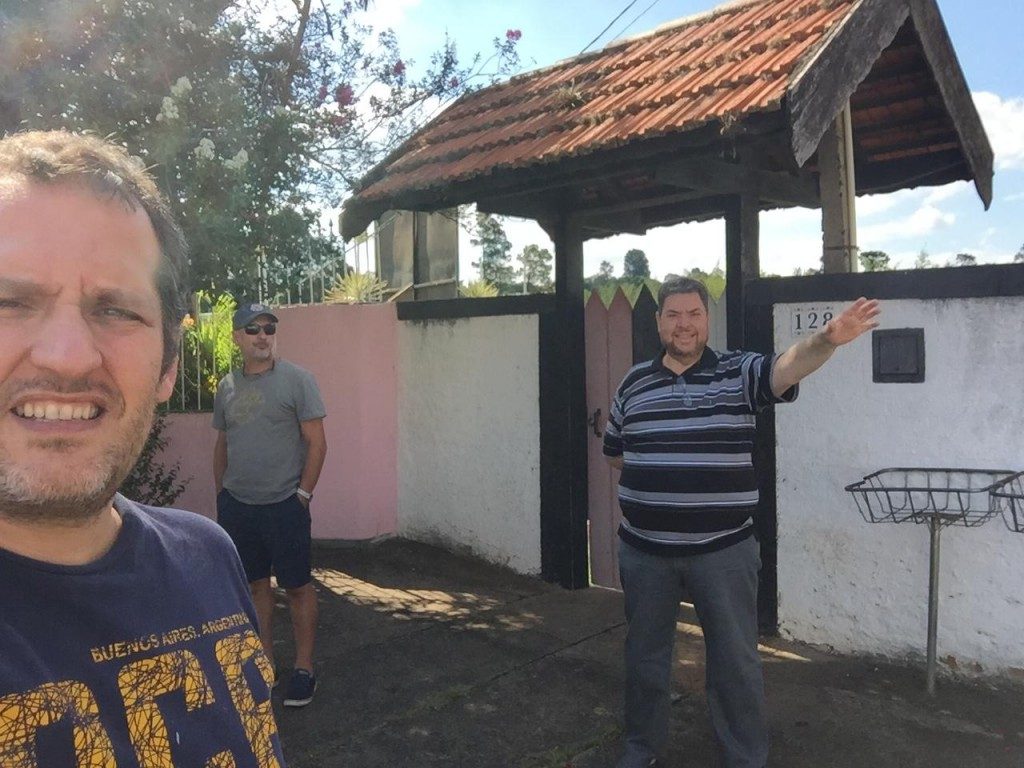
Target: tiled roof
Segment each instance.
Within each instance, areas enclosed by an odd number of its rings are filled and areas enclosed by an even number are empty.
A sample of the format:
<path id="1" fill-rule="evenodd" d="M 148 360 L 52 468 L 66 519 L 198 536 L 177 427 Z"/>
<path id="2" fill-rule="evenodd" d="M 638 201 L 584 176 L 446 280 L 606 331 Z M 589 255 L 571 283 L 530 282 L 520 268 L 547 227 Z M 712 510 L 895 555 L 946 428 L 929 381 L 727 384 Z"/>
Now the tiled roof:
<path id="1" fill-rule="evenodd" d="M 742 0 L 585 55 L 466 96 L 416 134 L 402 149 L 368 176 L 357 196 L 362 201 L 384 200 L 398 193 L 461 182 L 502 169 L 522 168 L 620 146 L 627 142 L 684 132 L 715 121 L 728 123 L 756 113 L 778 110 L 800 60 L 812 53 L 858 4 L 858 0 Z"/>

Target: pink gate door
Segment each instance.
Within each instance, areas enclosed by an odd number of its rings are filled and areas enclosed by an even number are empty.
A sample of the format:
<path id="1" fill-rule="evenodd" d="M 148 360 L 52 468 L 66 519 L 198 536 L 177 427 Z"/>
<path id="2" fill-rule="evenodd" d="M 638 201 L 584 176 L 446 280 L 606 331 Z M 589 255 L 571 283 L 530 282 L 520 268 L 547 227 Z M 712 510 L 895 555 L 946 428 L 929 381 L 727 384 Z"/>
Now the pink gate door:
<path id="1" fill-rule="evenodd" d="M 588 434 L 588 507 L 591 580 L 593 584 L 620 589 L 617 553 L 617 531 L 621 516 L 617 498 L 618 471 L 609 466 L 602 453 L 602 437 L 612 397 L 621 380 L 632 363 L 632 307 L 620 289 L 607 309 L 595 291 L 585 307 L 587 398 L 590 426 Z"/>

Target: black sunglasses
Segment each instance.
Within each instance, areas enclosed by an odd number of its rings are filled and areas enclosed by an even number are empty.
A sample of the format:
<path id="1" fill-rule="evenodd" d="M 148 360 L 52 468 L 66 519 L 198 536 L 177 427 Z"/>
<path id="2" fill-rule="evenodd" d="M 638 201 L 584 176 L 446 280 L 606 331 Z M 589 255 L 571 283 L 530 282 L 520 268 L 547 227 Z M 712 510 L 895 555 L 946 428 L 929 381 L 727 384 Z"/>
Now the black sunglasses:
<path id="1" fill-rule="evenodd" d="M 246 335 L 254 336 L 259 334 L 261 330 L 267 335 L 271 336 L 276 334 L 277 326 L 276 322 L 270 322 L 264 324 L 252 323 L 244 326 L 244 331 Z"/>

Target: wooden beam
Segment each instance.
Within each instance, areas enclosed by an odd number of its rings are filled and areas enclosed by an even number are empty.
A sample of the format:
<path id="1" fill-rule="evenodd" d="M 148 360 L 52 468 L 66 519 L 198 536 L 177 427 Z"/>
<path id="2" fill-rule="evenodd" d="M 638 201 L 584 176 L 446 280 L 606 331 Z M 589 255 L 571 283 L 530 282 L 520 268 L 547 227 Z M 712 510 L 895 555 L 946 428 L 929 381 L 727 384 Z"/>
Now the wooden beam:
<path id="1" fill-rule="evenodd" d="M 476 207 L 479 212 L 503 216 L 510 216 L 527 219 L 549 218 L 558 215 L 561 211 L 561 204 L 553 200 L 548 200 L 546 196 L 541 196 L 537 199 L 492 198 L 477 200 Z"/>
<path id="2" fill-rule="evenodd" d="M 621 146 L 543 163 L 536 163 L 479 174 L 463 181 L 439 181 L 426 187 L 402 188 L 390 195 L 366 199 L 358 192 L 346 200 L 341 214 L 342 236 L 349 239 L 363 232 L 368 224 L 386 210 L 437 210 L 496 196 L 529 191 L 539 185 L 577 181 L 582 178 L 600 179 L 616 176 L 643 163 L 657 164 L 682 152 L 731 147 L 785 130 L 781 112 L 769 112 L 752 115 L 725 128 L 719 121 L 683 133 L 631 142 Z M 361 182 L 360 192 L 387 176 L 387 167 L 401 156 L 401 148 L 372 170 Z"/>
<path id="3" fill-rule="evenodd" d="M 677 223 L 689 221 L 702 221 L 724 216 L 730 196 L 726 195 L 715 195 L 687 201 L 656 206 L 645 209 L 641 212 L 642 220 L 646 227 L 666 226 Z"/>
<path id="4" fill-rule="evenodd" d="M 954 127 L 945 111 L 930 115 L 921 114 L 919 119 L 885 123 L 877 122 L 859 127 L 854 119 L 854 127 L 856 131 L 858 146 L 863 147 L 875 144 L 882 145 L 896 143 L 894 140 L 904 139 L 904 144 L 921 145 L 922 141 L 913 141 L 919 136 L 928 139 L 936 136 L 956 140 L 957 136 Z M 908 142 L 907 137 L 912 137 Z"/>
<path id="5" fill-rule="evenodd" d="M 861 162 L 857 170 L 858 194 L 874 194 L 893 191 L 911 186 L 937 186 L 959 180 L 971 181 L 973 176 L 960 148 L 940 153 L 875 164 Z"/>
<path id="6" fill-rule="evenodd" d="M 734 195 L 727 201 L 725 212 L 726 236 L 726 288 L 727 344 L 730 349 L 743 349 L 745 340 L 745 313 L 744 309 L 746 284 L 760 276 L 759 253 L 759 204 L 755 195 Z"/>
<path id="7" fill-rule="evenodd" d="M 723 216 L 725 195 L 717 194 L 711 195 L 693 190 L 641 199 L 633 203 L 575 209 L 572 213 L 580 219 L 580 224 L 586 231 L 585 239 L 611 236 L 622 232 L 642 234 L 654 227 L 689 221 L 702 221 Z M 504 205 L 492 198 L 478 202 L 478 210 L 495 214 L 519 216 L 537 220 L 554 242 L 554 221 L 561 214 L 556 206 L 539 204 L 535 207 L 524 204 L 520 206 Z"/>
<path id="8" fill-rule="evenodd" d="M 602 204 L 594 206 L 578 205 L 572 208 L 573 213 L 590 218 L 614 214 L 641 211 L 647 208 L 673 203 L 696 200 L 704 196 L 702 192 L 690 190 L 685 192 L 674 192 L 670 194 L 659 194 L 648 197 L 641 197 L 613 204 Z M 478 201 L 477 206 L 479 210 L 500 215 L 522 216 L 525 211 L 529 211 L 536 215 L 523 216 L 525 218 L 548 218 L 559 208 L 554 204 L 533 204 L 523 201 L 520 195 L 506 197 L 486 198 Z M 572 191 L 563 188 L 568 199 L 574 199 Z"/>
<path id="9" fill-rule="evenodd" d="M 914 25 L 926 57 L 958 134 L 977 189 L 986 209 L 991 205 L 993 190 L 993 152 L 940 12 L 934 0 L 908 0 Z"/>
<path id="10" fill-rule="evenodd" d="M 593 237 L 606 237 L 622 233 L 643 234 L 648 230 L 643 223 L 640 209 L 611 214 L 603 214 L 595 215 L 591 214 L 579 215 L 581 227 L 584 234 L 584 240 Z"/>
<path id="11" fill-rule="evenodd" d="M 824 272 L 856 272 L 858 252 L 856 229 L 856 188 L 851 117 L 849 105 L 845 106 L 822 138 L 818 151 L 822 212 L 823 250 L 822 264 Z"/>
<path id="12" fill-rule="evenodd" d="M 563 214 L 558 218 L 555 230 L 555 311 L 541 316 L 540 388 L 541 430 L 541 557 L 543 578 L 573 589 L 588 586 L 587 498 L 588 484 L 587 468 L 588 450 L 587 437 L 585 335 L 583 289 L 583 239 L 579 218 Z"/>
<path id="13" fill-rule="evenodd" d="M 917 100 L 926 103 L 929 96 L 941 100 L 932 75 L 923 64 L 921 68 L 889 78 L 879 79 L 870 78 L 864 82 L 852 96 L 850 100 L 856 113 L 864 110 L 890 107 L 895 103 L 904 104 Z"/>
<path id="14" fill-rule="evenodd" d="M 796 176 L 786 173 L 767 171 L 745 165 L 707 158 L 700 158 L 680 161 L 660 169 L 654 174 L 657 182 L 713 194 L 755 194 L 762 200 L 817 208 L 819 201 L 817 185 L 811 176 Z"/>
<path id="15" fill-rule="evenodd" d="M 882 52 L 891 44 L 910 12 L 906 0 L 863 0 L 821 44 L 816 55 L 803 64 L 792 80 L 785 99 L 792 133 L 792 153 L 801 168 L 814 153 L 823 135 L 859 85 L 869 73 Z"/>

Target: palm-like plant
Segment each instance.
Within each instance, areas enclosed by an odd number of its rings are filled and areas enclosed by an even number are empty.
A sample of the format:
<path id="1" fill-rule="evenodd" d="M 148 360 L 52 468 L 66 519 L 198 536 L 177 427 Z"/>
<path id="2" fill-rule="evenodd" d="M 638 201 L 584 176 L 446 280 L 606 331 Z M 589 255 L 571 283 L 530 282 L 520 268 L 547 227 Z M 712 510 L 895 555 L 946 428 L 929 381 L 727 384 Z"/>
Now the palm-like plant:
<path id="1" fill-rule="evenodd" d="M 465 285 L 460 288 L 461 295 L 466 298 L 487 298 L 499 296 L 499 290 L 495 285 L 483 279 L 479 279 Z"/>
<path id="2" fill-rule="evenodd" d="M 327 303 L 371 303 L 383 301 L 383 294 L 388 288 L 386 281 L 379 279 L 376 275 L 367 272 L 361 273 L 351 272 L 346 275 L 338 277 L 329 291 L 325 295 L 323 300 Z"/>

